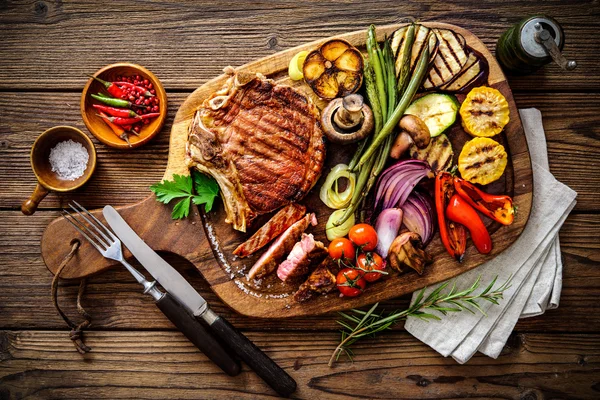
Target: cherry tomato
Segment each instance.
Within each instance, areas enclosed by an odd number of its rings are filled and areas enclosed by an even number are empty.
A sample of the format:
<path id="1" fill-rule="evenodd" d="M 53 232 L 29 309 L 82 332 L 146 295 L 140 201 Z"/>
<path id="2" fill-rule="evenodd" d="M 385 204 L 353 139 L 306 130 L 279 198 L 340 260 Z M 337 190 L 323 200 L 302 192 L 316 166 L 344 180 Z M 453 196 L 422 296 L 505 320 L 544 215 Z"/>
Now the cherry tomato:
<path id="1" fill-rule="evenodd" d="M 337 276 L 336 281 L 338 289 L 343 296 L 350 297 L 355 297 L 361 294 L 366 287 L 367 283 L 365 279 L 361 275 L 358 270 L 351 268 L 345 268 L 340 270 Z"/>
<path id="2" fill-rule="evenodd" d="M 350 230 L 348 235 L 350 239 L 355 245 L 360 247 L 364 251 L 371 251 L 375 249 L 377 245 L 378 239 L 377 234 L 374 228 L 367 224 L 362 223 L 353 226 Z"/>
<path id="3" fill-rule="evenodd" d="M 386 266 L 385 262 L 380 255 L 376 253 L 368 252 L 359 255 L 357 259 L 357 267 L 369 271 L 384 271 Z M 369 282 L 374 282 L 380 279 L 383 274 L 380 272 L 366 272 L 359 270 L 365 280 Z"/>
<path id="4" fill-rule="evenodd" d="M 339 259 L 348 260 L 353 260 L 355 256 L 355 248 L 352 242 L 345 238 L 336 238 L 329 244 L 328 250 L 330 257 L 335 260 L 341 260 Z"/>

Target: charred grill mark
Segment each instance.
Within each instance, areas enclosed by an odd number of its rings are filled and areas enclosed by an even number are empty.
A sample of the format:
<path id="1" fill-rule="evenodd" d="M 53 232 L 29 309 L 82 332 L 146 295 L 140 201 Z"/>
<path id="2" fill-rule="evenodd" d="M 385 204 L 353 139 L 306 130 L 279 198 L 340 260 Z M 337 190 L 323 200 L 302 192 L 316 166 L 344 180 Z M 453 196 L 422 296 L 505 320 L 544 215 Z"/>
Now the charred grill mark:
<path id="1" fill-rule="evenodd" d="M 479 168 L 487 164 L 489 164 L 494 163 L 497 159 L 501 159 L 503 157 L 495 156 L 490 156 L 485 159 L 486 160 L 476 162 L 465 167 L 466 171 L 468 169 Z"/>

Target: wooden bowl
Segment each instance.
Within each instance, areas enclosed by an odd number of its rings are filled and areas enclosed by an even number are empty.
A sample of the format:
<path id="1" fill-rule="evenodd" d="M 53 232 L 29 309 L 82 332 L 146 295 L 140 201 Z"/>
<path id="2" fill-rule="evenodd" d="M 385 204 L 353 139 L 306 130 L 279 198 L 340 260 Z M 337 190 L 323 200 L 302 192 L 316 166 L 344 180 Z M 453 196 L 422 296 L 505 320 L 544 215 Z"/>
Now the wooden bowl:
<path id="1" fill-rule="evenodd" d="M 139 75 L 148 80 L 152 83 L 156 91 L 156 95 L 159 99 L 159 108 L 160 116 L 154 119 L 147 125 L 143 125 L 139 135 L 130 134 L 129 139 L 131 147 L 123 140 L 115 135 L 115 134 L 102 118 L 97 116 L 97 111 L 91 104 L 103 104 L 91 97 L 90 95 L 100 93 L 107 95 L 106 90 L 103 85 L 94 79 L 90 78 L 83 90 L 80 105 L 81 112 L 83 120 L 88 130 L 100 141 L 108 146 L 121 149 L 128 149 L 141 146 L 149 141 L 159 133 L 166 119 L 167 113 L 167 95 L 162 85 L 156 76 L 151 72 L 145 68 L 139 65 L 131 63 L 117 63 L 106 66 L 93 75 L 106 81 L 115 81 L 118 76 L 126 76 Z"/>
<path id="2" fill-rule="evenodd" d="M 61 192 L 65 192 L 77 189 L 83 185 L 91 178 L 96 166 L 96 151 L 93 143 L 89 137 L 79 129 L 68 126 L 56 126 L 45 131 L 36 139 L 32 147 L 30 155 L 31 166 L 38 182 L 36 188 L 30 197 L 22 204 L 21 209 L 25 215 L 32 215 L 36 210 L 38 205 L 41 201 L 50 191 Z M 49 157 L 51 149 L 58 143 L 69 139 L 82 144 L 89 154 L 89 158 L 87 167 L 82 176 L 74 180 L 65 180 L 60 178 L 56 173 L 52 171 Z"/>

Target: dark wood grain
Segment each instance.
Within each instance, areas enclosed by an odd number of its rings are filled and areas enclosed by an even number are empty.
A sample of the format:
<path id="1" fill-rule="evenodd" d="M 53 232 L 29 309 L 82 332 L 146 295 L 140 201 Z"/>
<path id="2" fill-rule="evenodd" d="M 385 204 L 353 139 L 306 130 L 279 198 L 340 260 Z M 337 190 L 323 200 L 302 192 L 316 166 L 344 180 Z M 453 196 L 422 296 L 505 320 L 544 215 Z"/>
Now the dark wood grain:
<path id="1" fill-rule="evenodd" d="M 468 365 L 459 365 L 451 359 L 444 358 L 406 333 L 392 333 L 376 339 L 358 344 L 355 349 L 357 357 L 354 363 L 342 362 L 329 369 L 327 362 L 339 338 L 336 332 L 267 334 L 256 332 L 247 335 L 283 368 L 298 381 L 299 387 L 293 398 L 299 399 L 402 398 L 420 399 L 465 398 L 541 399 L 548 398 L 577 399 L 597 399 L 600 381 L 600 335 L 556 334 L 531 334 L 513 335 L 503 354 L 496 361 L 477 354 Z M 275 397 L 275 393 L 245 366 L 238 377 L 226 376 L 180 334 L 169 332 L 95 332 L 87 335 L 88 344 L 95 350 L 83 357 L 73 351 L 71 343 L 58 333 L 45 331 L 0 331 L 0 395 L 2 399 L 37 398 L 139 398 L 156 399 L 173 398 L 250 399 Z"/>
<path id="2" fill-rule="evenodd" d="M 557 178 L 578 192 L 577 210 L 590 211 L 600 211 L 600 198 L 596 195 L 600 183 L 600 156 L 600 112 L 600 94 L 561 93 L 557 94 L 515 94 L 515 102 L 519 108 L 538 107 L 542 112 L 548 142 L 550 167 Z M 16 209 L 35 187 L 35 178 L 31 169 L 28 156 L 30 148 L 38 134 L 54 125 L 65 124 L 77 127 L 87 133 L 77 106 L 80 97 L 78 93 L 27 93 L 7 92 L 0 96 L 0 177 L 4 189 L 0 192 L 0 209 Z M 71 198 L 90 208 L 97 208 L 109 204 L 116 206 L 130 204 L 140 201 L 149 194 L 148 186 L 160 180 L 165 170 L 168 152 L 168 138 L 175 112 L 189 94 L 182 93 L 169 94 L 169 115 L 163 131 L 147 145 L 133 151 L 122 151 L 104 146 L 92 137 L 97 149 L 98 159 L 97 172 L 83 189 L 67 194 L 50 193 L 40 205 L 40 209 L 63 207 Z M 24 119 L 23 115 L 33 111 L 38 117 Z"/>
<path id="3" fill-rule="evenodd" d="M 67 337 L 68 331 L 50 303 L 49 288 L 51 277 L 40 258 L 39 241 L 44 228 L 59 213 L 46 210 L 63 206 L 72 198 L 89 207 L 130 204 L 146 197 L 149 185 L 162 178 L 168 150 L 168 133 L 176 110 L 191 91 L 220 73 L 225 65 L 238 65 L 316 39 L 363 28 L 370 23 L 387 24 L 407 15 L 457 24 L 474 32 L 493 50 L 500 33 L 524 16 L 544 13 L 559 19 L 566 32 L 565 53 L 580 63 L 575 72 L 565 73 L 550 65 L 527 77 L 508 77 L 518 107 L 538 107 L 543 113 L 552 173 L 578 192 L 577 215 L 570 216 L 560 233 L 565 269 L 560 308 L 517 323 L 516 332 L 543 332 L 514 334 L 497 362 L 477 355 L 465 367 L 442 357 L 404 332 L 393 331 L 358 346 L 356 362 L 327 369 L 324 364 L 338 339 L 333 315 L 270 322 L 237 315 L 217 299 L 192 265 L 175 257 L 166 257 L 209 301 L 216 310 L 249 336 L 299 382 L 299 398 L 401 398 L 598 398 L 598 377 L 600 265 L 600 201 L 598 197 L 600 157 L 600 54 L 597 37 L 600 9 L 597 0 L 528 2 L 522 0 L 477 2 L 473 0 L 402 2 L 389 1 L 343 2 L 282 1 L 278 2 L 144 2 L 114 1 L 101 7 L 95 2 L 33 1 L 0 1 L 0 274 L 0 327 L 13 330 L 0 333 L 0 398 L 245 398 L 274 397 L 274 393 L 255 375 L 246 369 L 240 378 L 228 378 L 193 347 L 152 304 L 127 272 L 119 268 L 91 278 L 83 304 L 93 315 L 95 331 L 85 334 L 94 350 L 82 361 Z M 81 191 L 64 196 L 50 194 L 35 217 L 26 218 L 17 212 L 19 204 L 35 186 L 27 155 L 35 137 L 51 126 L 68 123 L 85 131 L 77 105 L 87 74 L 115 61 L 132 61 L 146 66 L 162 80 L 170 97 L 168 122 L 160 135 L 140 150 L 120 152 L 98 144 L 99 166 L 93 181 Z M 72 282 L 61 285 L 61 300 L 70 316 L 77 316 L 74 304 L 78 284 Z M 407 306 L 407 296 L 384 303 L 388 310 Z M 56 331 L 27 331 L 23 329 L 51 329 Z"/>
<path id="4" fill-rule="evenodd" d="M 479 37 L 493 50 L 501 33 L 522 18 L 536 14 L 555 16 L 564 27 L 567 42 L 565 52 L 579 61 L 576 71 L 564 73 L 556 66 L 550 66 L 528 78 L 518 78 L 519 85 L 515 89 L 536 90 L 580 90 L 591 91 L 600 89 L 600 54 L 597 43 L 599 5 L 596 1 L 556 0 L 540 2 L 495 0 L 478 3 L 468 0 L 454 1 L 450 4 L 433 0 L 399 3 L 395 1 L 323 2 L 290 0 L 277 2 L 261 1 L 240 3 L 233 1 L 179 3 L 171 1 L 142 4 L 120 0 L 100 10 L 94 2 L 67 2 L 53 1 L 0 3 L 0 24 L 3 36 L 0 51 L 4 66 L 0 71 L 0 89 L 64 89 L 79 90 L 86 81 L 85 75 L 113 62 L 130 61 L 146 66 L 162 80 L 167 89 L 194 89 L 218 74 L 226 64 L 237 66 L 310 41 L 364 28 L 371 23 L 382 25 L 398 22 L 401 18 L 412 17 L 425 21 L 441 21 L 458 25 L 470 30 Z"/>

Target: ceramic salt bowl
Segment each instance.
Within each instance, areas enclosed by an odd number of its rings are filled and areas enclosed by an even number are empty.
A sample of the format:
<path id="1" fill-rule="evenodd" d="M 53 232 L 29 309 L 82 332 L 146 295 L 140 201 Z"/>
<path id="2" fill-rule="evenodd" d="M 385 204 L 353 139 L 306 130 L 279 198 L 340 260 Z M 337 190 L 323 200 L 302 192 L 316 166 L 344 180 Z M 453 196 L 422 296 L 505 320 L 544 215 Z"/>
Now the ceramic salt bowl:
<path id="1" fill-rule="evenodd" d="M 92 175 L 96 166 L 96 151 L 93 143 L 89 137 L 80 130 L 76 128 L 68 126 L 56 126 L 42 133 L 35 141 L 31 149 L 30 158 L 32 168 L 38 182 L 36 188 L 28 199 L 21 204 L 21 211 L 26 215 L 32 215 L 36 210 L 39 204 L 50 191 L 61 192 L 66 192 L 77 189 L 86 183 Z M 51 149 L 58 143 L 69 140 L 80 143 L 87 151 L 89 156 L 87 166 L 82 176 L 73 180 L 66 180 L 61 178 L 57 173 L 52 171 L 49 158 Z"/>

